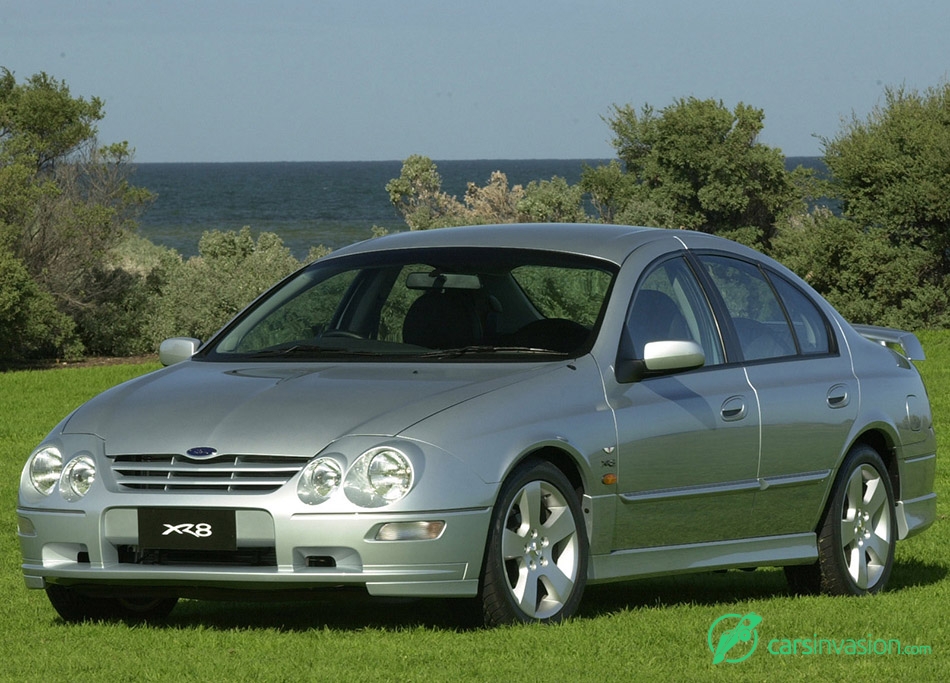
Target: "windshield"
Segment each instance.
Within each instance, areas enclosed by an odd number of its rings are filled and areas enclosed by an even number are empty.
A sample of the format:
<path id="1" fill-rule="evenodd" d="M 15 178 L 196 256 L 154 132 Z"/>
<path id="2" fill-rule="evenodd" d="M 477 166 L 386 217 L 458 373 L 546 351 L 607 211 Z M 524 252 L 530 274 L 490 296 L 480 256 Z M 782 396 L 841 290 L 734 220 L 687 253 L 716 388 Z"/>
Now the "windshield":
<path id="1" fill-rule="evenodd" d="M 208 360 L 346 360 L 467 359 L 516 360 L 563 357 L 585 353 L 592 345 L 615 273 L 615 266 L 597 260 L 543 251 L 476 248 L 440 248 L 373 253 L 320 260 L 291 277 L 234 320 L 198 357 Z"/>

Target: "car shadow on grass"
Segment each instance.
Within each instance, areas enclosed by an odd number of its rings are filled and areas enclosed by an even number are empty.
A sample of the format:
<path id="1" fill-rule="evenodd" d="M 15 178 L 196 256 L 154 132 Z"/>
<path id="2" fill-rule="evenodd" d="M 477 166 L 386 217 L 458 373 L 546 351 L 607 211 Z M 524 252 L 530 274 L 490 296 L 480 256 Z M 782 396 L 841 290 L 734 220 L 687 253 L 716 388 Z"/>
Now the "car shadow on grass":
<path id="1" fill-rule="evenodd" d="M 370 629 L 389 630 L 409 630 L 417 628 L 451 631 L 471 631 L 483 628 L 479 602 L 474 599 L 373 598 L 358 589 L 313 594 L 311 598 L 289 602 L 265 600 L 244 602 L 230 601 L 182 600 L 167 620 L 152 625 L 171 628 L 270 629 L 281 631 L 302 631 L 317 630 L 350 631 Z M 575 620 L 596 618 L 627 609 L 684 604 L 711 604 L 763 599 L 789 595 L 783 572 L 776 570 L 714 572 L 654 578 L 588 586 Z"/>
<path id="2" fill-rule="evenodd" d="M 915 559 L 895 562 L 886 590 L 890 592 L 898 591 L 909 588 L 932 585 L 946 579 L 950 571 L 947 566 L 933 562 L 925 562 Z"/>
<path id="3" fill-rule="evenodd" d="M 166 620 L 151 623 L 151 627 L 172 629 L 209 628 L 223 631 L 257 629 L 284 632 L 303 632 L 315 630 L 348 631 L 372 630 L 403 631 L 419 628 L 455 632 L 474 631 L 482 628 L 479 602 L 473 599 L 374 598 L 357 589 L 316 593 L 309 599 L 236 601 L 182 600 Z M 649 578 L 588 586 L 575 619 L 596 619 L 624 611 L 684 605 L 733 605 L 752 601 L 792 598 L 782 568 L 768 568 L 754 571 L 731 570 Z M 895 592 L 938 583 L 948 576 L 948 568 L 939 564 L 911 560 L 894 564 L 887 592 Z"/>
<path id="4" fill-rule="evenodd" d="M 789 596 L 788 585 L 782 570 L 769 568 L 752 571 L 736 570 L 707 572 L 648 578 L 590 586 L 586 592 L 579 616 L 593 618 L 620 611 L 654 607 L 672 607 L 685 604 L 698 605 L 732 604 L 740 602 Z"/>
<path id="5" fill-rule="evenodd" d="M 684 605 L 724 605 L 776 598 L 796 598 L 788 585 L 782 568 L 766 568 L 753 571 L 735 570 L 676 575 L 591 586 L 587 589 L 578 617 L 594 618 L 623 610 Z M 936 584 L 945 579 L 949 572 L 947 567 L 940 564 L 910 560 L 895 563 L 885 592 L 889 593 Z"/>
<path id="6" fill-rule="evenodd" d="M 237 601 L 182 600 L 167 619 L 151 625 L 173 628 L 260 629 L 293 632 L 318 630 L 353 631 L 370 629 L 387 630 L 409 630 L 417 628 L 451 631 L 466 631 L 481 628 L 480 604 L 473 599 L 374 598 L 360 591 L 341 591 L 317 594 L 310 598 L 290 602 L 273 600 Z"/>

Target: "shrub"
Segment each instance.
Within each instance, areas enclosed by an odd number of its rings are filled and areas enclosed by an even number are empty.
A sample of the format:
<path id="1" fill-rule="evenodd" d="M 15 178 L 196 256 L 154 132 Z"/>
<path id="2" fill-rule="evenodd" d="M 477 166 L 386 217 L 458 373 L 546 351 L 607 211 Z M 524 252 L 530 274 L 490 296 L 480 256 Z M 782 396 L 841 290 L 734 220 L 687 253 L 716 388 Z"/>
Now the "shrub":
<path id="1" fill-rule="evenodd" d="M 939 257 L 922 247 L 896 244 L 885 230 L 877 228 L 863 229 L 855 221 L 836 217 L 825 209 L 789 221 L 780 227 L 773 241 L 771 254 L 805 279 L 851 322 L 882 325 L 908 329 L 944 327 L 950 324 L 950 305 L 945 277 L 940 273 Z"/>
<path id="2" fill-rule="evenodd" d="M 6 249 L 0 248 L 0 360 L 16 360 L 59 357 L 72 360 L 81 356 L 83 350 L 71 319 L 58 311 L 53 297 L 41 289 L 31 277 L 22 262 Z"/>
<path id="3" fill-rule="evenodd" d="M 255 242 L 248 226 L 238 232 L 206 231 L 199 242 L 199 254 L 167 272 L 150 326 L 152 339 L 160 339 L 173 336 L 188 336 L 206 340 L 238 312 L 276 282 L 299 268 L 301 264 L 294 258 L 278 236 L 272 233 L 261 233 Z"/>

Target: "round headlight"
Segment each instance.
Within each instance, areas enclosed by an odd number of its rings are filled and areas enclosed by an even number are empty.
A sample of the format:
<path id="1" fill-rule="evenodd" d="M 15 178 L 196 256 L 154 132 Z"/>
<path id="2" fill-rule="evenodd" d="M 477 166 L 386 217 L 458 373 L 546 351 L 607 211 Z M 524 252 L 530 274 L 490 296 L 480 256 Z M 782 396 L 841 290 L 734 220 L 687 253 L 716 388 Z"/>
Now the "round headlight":
<path id="1" fill-rule="evenodd" d="M 81 455 L 68 462 L 63 470 L 60 486 L 61 493 L 66 500 L 74 502 L 85 496 L 88 492 L 96 479 L 96 468 L 94 460 L 89 455 Z"/>
<path id="2" fill-rule="evenodd" d="M 361 456 L 347 474 L 345 485 L 346 496 L 352 502 L 363 507 L 380 507 L 397 501 L 406 495 L 412 487 L 413 479 L 413 469 L 409 458 L 398 449 L 382 447 L 369 450 Z"/>
<path id="3" fill-rule="evenodd" d="M 44 495 L 48 495 L 52 492 L 59 480 L 62 470 L 62 454 L 54 447 L 47 447 L 34 454 L 29 463 L 29 474 L 31 483 L 38 492 Z"/>
<path id="4" fill-rule="evenodd" d="M 300 500 L 308 504 L 315 505 L 321 503 L 329 498 L 339 486 L 343 478 L 341 466 L 337 461 L 331 458 L 322 457 L 310 462 L 304 469 L 298 482 L 297 492 Z"/>

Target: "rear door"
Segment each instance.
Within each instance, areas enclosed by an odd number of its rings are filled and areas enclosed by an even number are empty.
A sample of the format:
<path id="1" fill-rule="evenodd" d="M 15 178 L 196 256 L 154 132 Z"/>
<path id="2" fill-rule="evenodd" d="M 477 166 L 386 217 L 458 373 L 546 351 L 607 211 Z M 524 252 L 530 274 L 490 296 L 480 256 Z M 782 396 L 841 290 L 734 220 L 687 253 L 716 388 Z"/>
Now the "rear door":
<path id="1" fill-rule="evenodd" d="M 744 260 L 728 256 L 707 254 L 698 257 L 729 315 L 747 376 L 758 398 L 761 413 L 762 441 L 757 473 L 760 490 L 755 496 L 753 516 L 756 535 L 773 535 L 814 530 L 832 472 L 840 458 L 858 409 L 857 385 L 846 350 L 840 348 L 832 326 L 809 295 L 781 275 Z"/>

